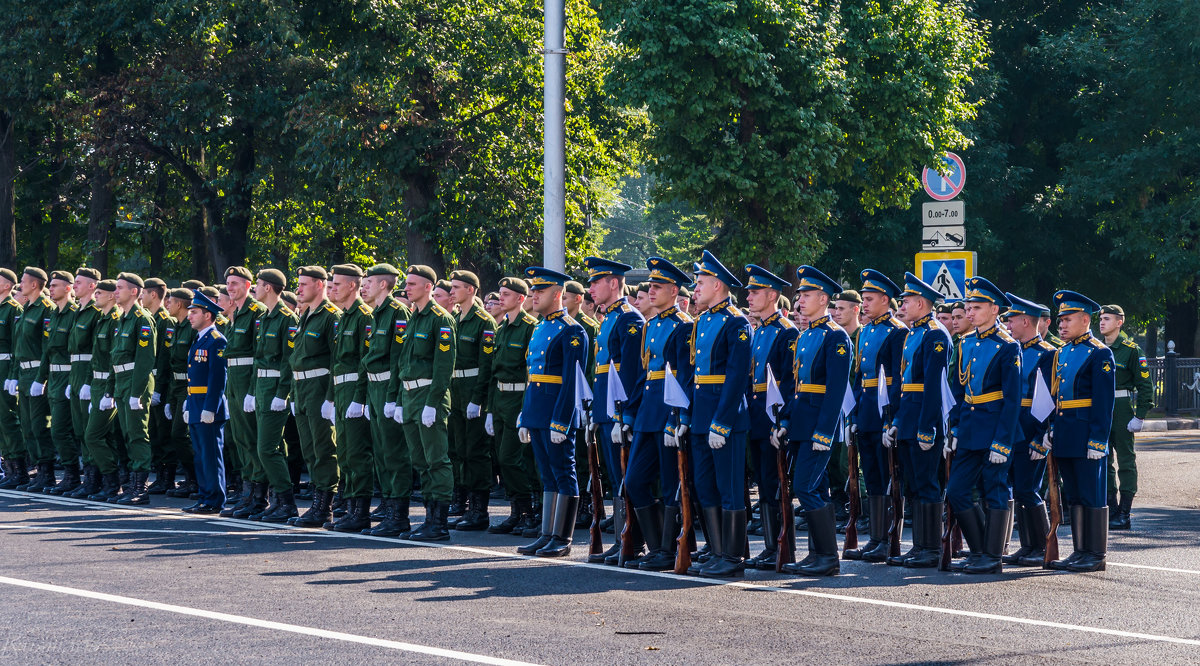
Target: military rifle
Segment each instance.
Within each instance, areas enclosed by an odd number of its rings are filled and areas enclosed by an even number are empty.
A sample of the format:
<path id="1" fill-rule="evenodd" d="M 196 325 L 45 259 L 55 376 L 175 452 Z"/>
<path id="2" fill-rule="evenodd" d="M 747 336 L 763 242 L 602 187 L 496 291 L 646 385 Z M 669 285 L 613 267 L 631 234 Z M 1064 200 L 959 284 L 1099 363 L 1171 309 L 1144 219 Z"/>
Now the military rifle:
<path id="1" fill-rule="evenodd" d="M 585 437 L 588 459 L 590 497 L 592 505 L 592 519 L 589 529 L 590 538 L 589 555 L 598 555 L 603 552 L 602 531 L 600 526 L 603 503 L 603 492 L 601 480 L 596 428 L 595 424 L 589 424 Z"/>
<path id="2" fill-rule="evenodd" d="M 692 565 L 691 554 L 691 546 L 694 518 L 691 491 L 691 473 L 688 444 L 677 439 L 677 458 L 679 482 L 680 523 L 680 531 L 677 537 L 677 549 L 675 563 L 674 574 L 684 575 Z M 679 425 L 679 412 L 675 410 L 676 427 Z"/>
<path id="3" fill-rule="evenodd" d="M 848 507 L 848 516 L 845 531 L 843 554 L 848 550 L 858 550 L 857 522 L 861 514 L 861 502 L 859 481 L 857 433 L 853 427 L 846 427 L 848 466 L 848 474 L 846 490 L 849 498 Z"/>
<path id="4" fill-rule="evenodd" d="M 1051 562 L 1059 559 L 1059 547 L 1057 531 L 1062 521 L 1062 510 L 1060 499 L 1057 464 L 1053 454 L 1049 449 L 1046 453 L 1047 464 L 1046 471 L 1048 482 L 1048 491 L 1047 500 L 1049 507 L 1049 530 L 1046 537 L 1045 552 L 1043 567 L 1048 569 Z M 1073 525 L 1071 529 L 1080 529 Z"/>

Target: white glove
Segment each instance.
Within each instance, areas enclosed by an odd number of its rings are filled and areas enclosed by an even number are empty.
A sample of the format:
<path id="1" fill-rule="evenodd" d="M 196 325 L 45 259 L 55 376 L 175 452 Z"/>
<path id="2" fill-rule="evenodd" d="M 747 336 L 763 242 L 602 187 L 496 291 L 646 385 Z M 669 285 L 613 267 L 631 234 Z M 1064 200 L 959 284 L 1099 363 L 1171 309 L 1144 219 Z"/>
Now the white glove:
<path id="1" fill-rule="evenodd" d="M 675 434 L 677 441 L 686 443 L 688 437 L 690 433 L 690 426 L 682 424 L 675 428 Z"/>
<path id="2" fill-rule="evenodd" d="M 673 432 L 668 433 L 664 433 L 664 438 L 663 442 L 665 447 L 672 448 L 679 448 L 679 440 Z"/>
<path id="3" fill-rule="evenodd" d="M 426 405 L 423 409 L 421 419 L 422 425 L 425 427 L 432 427 L 436 420 L 437 411 L 435 407 Z"/>
<path id="4" fill-rule="evenodd" d="M 288 404 L 287 400 L 279 397 L 274 397 L 270 405 L 270 411 L 275 412 L 282 412 L 287 410 Z"/>
<path id="5" fill-rule="evenodd" d="M 172 420 L 172 416 L 171 405 L 168 403 L 163 405 L 164 416 L 168 420 Z"/>
<path id="6" fill-rule="evenodd" d="M 490 436 L 495 436 L 493 416 L 490 412 L 486 415 L 484 427 L 486 433 Z"/>
<path id="7" fill-rule="evenodd" d="M 518 439 L 521 443 L 526 444 L 531 444 L 531 434 L 528 428 L 523 427 L 518 429 Z"/>
<path id="8" fill-rule="evenodd" d="M 473 419 L 477 418 L 481 416 L 481 409 L 480 405 L 473 403 L 468 403 L 466 410 L 466 419 Z"/>
<path id="9" fill-rule="evenodd" d="M 215 418 L 214 412 L 206 410 L 203 410 L 201 414 L 201 422 L 205 424 L 210 424 L 214 422 Z"/>
<path id="10" fill-rule="evenodd" d="M 110 396 L 106 395 L 101 398 L 99 405 L 99 409 L 102 411 L 107 411 L 111 410 L 115 408 L 115 400 Z"/>
<path id="11" fill-rule="evenodd" d="M 1049 453 L 1052 449 L 1052 434 L 1048 431 L 1043 438 L 1043 446 Z"/>
<path id="12" fill-rule="evenodd" d="M 91 390 L 90 385 L 86 384 L 80 387 L 78 396 L 80 400 L 86 401 L 91 400 Z"/>
<path id="13" fill-rule="evenodd" d="M 812 450 L 815 452 L 822 452 L 830 450 L 830 446 L 820 443 L 813 439 L 812 444 Z"/>
<path id="14" fill-rule="evenodd" d="M 402 406 L 396 406 L 393 416 L 393 419 L 396 423 L 401 424 L 403 423 L 403 411 Z"/>
<path id="15" fill-rule="evenodd" d="M 87 406 L 87 413 L 89 414 L 91 413 L 93 408 L 92 404 L 89 400 Z"/>
<path id="16" fill-rule="evenodd" d="M 1089 447 L 1087 450 L 1087 458 L 1090 460 L 1099 460 L 1104 458 L 1105 456 L 1104 452 L 1097 451 Z"/>
<path id="17" fill-rule="evenodd" d="M 550 439 L 552 443 L 557 444 L 561 444 L 567 440 L 567 436 L 562 433 L 552 429 L 550 433 Z"/>
<path id="18" fill-rule="evenodd" d="M 293 417 L 297 416 L 296 415 L 296 406 L 293 402 L 290 406 L 290 410 Z"/>
<path id="19" fill-rule="evenodd" d="M 153 392 L 151 398 L 151 406 L 157 406 L 161 404 L 161 394 L 158 392 Z"/>
<path id="20" fill-rule="evenodd" d="M 629 440 L 629 436 L 632 431 L 631 426 L 625 425 L 619 422 L 614 422 L 610 435 L 613 443 L 619 444 L 623 444 Z"/>
<path id="21" fill-rule="evenodd" d="M 851 424 L 849 428 L 849 431 L 851 435 L 857 435 L 858 431 L 858 426 L 855 424 Z"/>
<path id="22" fill-rule="evenodd" d="M 71 385 L 68 384 L 65 389 L 65 395 L 66 399 L 70 400 L 72 396 L 72 392 Z"/>
<path id="23" fill-rule="evenodd" d="M 333 424 L 335 421 L 335 404 L 331 401 L 324 401 L 320 409 L 320 416 Z"/>
<path id="24" fill-rule="evenodd" d="M 129 409 L 133 411 L 139 411 L 143 409 L 143 406 L 140 397 L 133 396 L 129 398 Z"/>
<path id="25" fill-rule="evenodd" d="M 247 413 L 253 413 L 256 408 L 256 399 L 254 395 L 248 395 L 244 397 L 243 404 L 243 411 Z"/>
<path id="26" fill-rule="evenodd" d="M 370 407 L 369 405 L 364 405 L 363 417 L 368 421 L 372 419 Z"/>
<path id="27" fill-rule="evenodd" d="M 16 386 L 17 386 L 16 380 L 7 379 L 4 383 L 4 391 L 15 397 L 17 394 Z"/>
<path id="28" fill-rule="evenodd" d="M 895 446 L 898 429 L 896 426 L 892 426 L 882 431 L 882 443 L 885 448 L 891 448 Z"/>
<path id="29" fill-rule="evenodd" d="M 726 437 L 717 433 L 710 431 L 708 435 L 708 444 L 711 449 L 716 450 L 722 448 L 726 442 Z"/>
<path id="30" fill-rule="evenodd" d="M 384 406 L 383 413 L 384 417 L 391 419 L 395 417 L 396 407 L 396 402 L 386 402 Z"/>
<path id="31" fill-rule="evenodd" d="M 928 451 L 933 448 L 934 444 L 933 438 L 932 437 L 928 443 L 918 437 L 918 442 L 920 447 L 922 451 Z M 956 446 L 956 443 L 953 445 Z"/>
<path id="32" fill-rule="evenodd" d="M 1046 455 L 1037 451 L 1036 449 L 1031 446 L 1029 450 L 1030 458 L 1033 461 L 1037 461 L 1045 459 Z"/>
<path id="33" fill-rule="evenodd" d="M 1127 425 L 1127 430 L 1132 433 L 1140 432 L 1143 428 L 1144 423 L 1143 419 L 1137 418 L 1136 416 L 1131 419 Z"/>
<path id="34" fill-rule="evenodd" d="M 185 409 L 182 414 L 185 424 L 189 424 L 189 414 L 187 410 Z"/>
<path id="35" fill-rule="evenodd" d="M 39 397 L 44 395 L 45 389 L 45 384 L 38 382 L 32 382 L 30 389 L 30 395 L 33 397 Z"/>
<path id="36" fill-rule="evenodd" d="M 781 427 L 772 429 L 770 438 L 770 442 L 774 448 L 778 449 L 787 442 L 788 429 Z"/>
<path id="37" fill-rule="evenodd" d="M 950 434 L 946 436 L 943 450 L 943 454 L 948 457 L 952 452 L 956 451 L 957 445 L 957 436 Z M 923 443 L 922 445 L 923 450 L 928 450 Z"/>
<path id="38" fill-rule="evenodd" d="M 348 406 L 344 417 L 348 419 L 363 418 L 365 415 L 365 407 L 362 403 L 352 402 Z"/>
<path id="39" fill-rule="evenodd" d="M 1008 456 L 1007 456 L 995 451 L 990 451 L 989 456 L 989 462 L 992 464 L 1002 464 L 1008 460 Z"/>

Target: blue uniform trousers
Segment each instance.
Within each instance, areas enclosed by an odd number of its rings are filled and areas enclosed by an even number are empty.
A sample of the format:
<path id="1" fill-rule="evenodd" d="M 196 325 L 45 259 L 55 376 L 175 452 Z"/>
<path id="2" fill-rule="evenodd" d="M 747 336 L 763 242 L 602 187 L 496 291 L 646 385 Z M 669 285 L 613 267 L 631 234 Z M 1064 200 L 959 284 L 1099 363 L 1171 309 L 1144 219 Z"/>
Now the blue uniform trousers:
<path id="1" fill-rule="evenodd" d="M 1096 508 L 1107 506 L 1107 462 L 1105 458 L 1090 460 L 1085 457 L 1075 458 L 1062 458 L 1056 456 L 1057 467 L 1062 477 L 1064 498 L 1069 498 L 1070 503 L 1079 504 L 1085 507 Z"/>
<path id="2" fill-rule="evenodd" d="M 790 443 L 794 471 L 793 484 L 793 493 L 799 501 L 803 510 L 814 511 L 823 507 L 828 503 L 830 497 L 827 478 L 827 467 L 833 450 L 814 451 L 811 441 L 794 441 Z"/>
<path id="3" fill-rule="evenodd" d="M 601 461 L 606 467 L 614 496 L 616 495 L 624 476 L 621 465 L 619 448 L 612 442 L 611 431 L 614 424 L 610 422 L 598 424 L 597 439 Z"/>
<path id="4" fill-rule="evenodd" d="M 755 472 L 755 480 L 758 485 L 760 499 L 768 503 L 777 504 L 779 500 L 779 477 L 778 450 L 770 443 L 770 437 L 758 439 L 751 439 L 748 446 L 752 464 Z"/>
<path id="5" fill-rule="evenodd" d="M 898 443 L 904 482 L 906 486 L 906 494 L 915 496 L 916 500 L 925 503 L 934 503 L 942 501 L 943 495 L 939 480 L 939 470 L 942 465 L 942 441 L 940 436 L 935 439 L 934 445 L 927 451 L 921 449 L 918 440 L 903 440 Z"/>
<path id="6" fill-rule="evenodd" d="M 1029 447 L 1027 443 L 1014 445 L 1010 477 L 1014 498 L 1018 502 L 1027 506 L 1036 506 L 1042 504 L 1041 485 L 1045 474 L 1046 464 L 1046 458 L 1035 461 L 1029 458 Z"/>
<path id="7" fill-rule="evenodd" d="M 206 505 L 220 507 L 226 502 L 226 481 L 224 461 L 224 443 L 223 430 L 225 422 L 211 424 L 199 423 L 189 423 L 190 438 L 193 446 L 195 471 L 198 488 L 198 499 Z"/>
<path id="8" fill-rule="evenodd" d="M 882 432 L 864 432 L 860 430 L 857 435 L 857 443 L 860 460 L 860 466 L 868 495 L 881 496 L 887 494 L 887 488 L 890 476 L 888 452 L 882 444 Z"/>
<path id="9" fill-rule="evenodd" d="M 1005 510 L 1013 496 L 1007 482 L 1012 459 L 1010 456 L 1004 463 L 994 464 L 989 461 L 990 450 L 960 450 L 955 453 L 951 466 L 950 475 L 947 485 L 946 497 L 955 511 L 966 511 L 975 503 L 973 492 L 977 486 L 981 486 L 981 495 L 986 509 Z"/>
<path id="10" fill-rule="evenodd" d="M 542 481 L 543 491 L 572 496 L 579 496 L 579 489 L 575 466 L 575 440 L 573 432 L 567 435 L 567 439 L 559 445 L 550 441 L 550 428 L 530 429 L 531 443 Z"/>
<path id="11" fill-rule="evenodd" d="M 648 506 L 655 501 L 659 481 L 663 476 L 660 465 L 660 450 L 666 448 L 661 445 L 663 433 L 641 432 L 633 432 L 633 444 L 630 449 L 625 479 L 626 490 L 634 508 Z M 662 493 L 667 494 L 665 488 Z"/>
<path id="12" fill-rule="evenodd" d="M 743 432 L 734 432 L 729 435 L 723 447 L 713 450 L 708 443 L 708 430 L 691 436 L 693 475 L 698 501 L 702 507 L 720 507 L 726 511 L 746 510 L 744 495 L 747 433 Z"/>

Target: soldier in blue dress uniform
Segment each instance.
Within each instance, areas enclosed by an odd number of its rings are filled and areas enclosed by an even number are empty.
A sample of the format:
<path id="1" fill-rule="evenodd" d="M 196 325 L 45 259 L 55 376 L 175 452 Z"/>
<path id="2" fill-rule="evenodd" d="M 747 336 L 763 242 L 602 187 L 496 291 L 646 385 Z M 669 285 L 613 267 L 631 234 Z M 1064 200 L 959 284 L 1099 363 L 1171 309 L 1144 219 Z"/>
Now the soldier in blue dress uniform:
<path id="1" fill-rule="evenodd" d="M 869 540 L 861 549 L 844 551 L 843 557 L 850 560 L 859 559 L 870 562 L 883 562 L 887 559 L 890 498 L 886 490 L 890 477 L 889 460 L 882 443 L 885 418 L 879 407 L 880 368 L 883 368 L 887 405 L 894 406 L 900 402 L 900 372 L 907 329 L 890 311 L 890 300 L 899 296 L 901 289 L 884 274 L 874 269 L 866 269 L 861 272 L 862 311 L 866 322 L 859 333 L 857 353 L 860 370 L 855 386 L 856 406 L 852 416 L 852 427 L 856 434 L 861 469 L 868 496 Z"/>
<path id="2" fill-rule="evenodd" d="M 680 527 L 679 479 L 676 461 L 678 443 L 674 433 L 678 421 L 673 408 L 664 402 L 664 390 L 668 365 L 681 387 L 691 384 L 690 341 L 692 319 L 675 306 L 679 289 L 692 283 L 687 274 L 662 257 L 652 257 L 646 261 L 650 284 L 647 296 L 656 313 L 646 322 L 643 330 L 642 365 L 645 369 L 638 391 L 639 405 L 632 428 L 633 438 L 625 478 L 625 486 L 643 536 L 650 551 L 646 556 L 627 561 L 625 567 L 653 571 L 663 571 L 675 567 L 676 536 Z M 661 501 L 656 495 L 660 487 Z"/>
<path id="3" fill-rule="evenodd" d="M 950 382 L 956 402 L 949 419 L 950 429 L 945 448 L 947 454 L 956 451 L 947 486 L 947 496 L 971 552 L 964 563 L 955 563 L 952 569 L 972 573 L 1000 573 L 1002 566 L 1002 557 L 1012 531 L 1012 490 L 1008 479 L 1016 441 L 1020 439 L 1019 420 L 1022 392 L 1021 347 L 998 322 L 999 312 L 1011 304 L 1003 292 L 984 277 L 974 276 L 966 280 L 966 314 L 974 328 L 974 335 L 965 340 Z M 921 519 L 920 530 L 914 523 L 914 534 L 926 534 L 922 539 L 929 550 L 921 559 L 936 567 L 940 541 L 942 506 L 938 504 L 935 512 L 920 504 L 915 514 Z M 986 506 L 986 512 L 972 497 L 977 485 Z M 918 562 L 914 555 L 911 566 Z"/>
<path id="4" fill-rule="evenodd" d="M 1043 441 L 1047 426 L 1031 414 L 1038 370 L 1041 370 L 1042 380 L 1048 389 L 1054 375 L 1054 347 L 1038 334 L 1039 315 L 1046 307 L 1010 293 L 1005 293 L 1011 304 L 1004 317 L 1011 333 L 1021 346 L 1022 392 L 1018 437 L 1013 445 L 1011 479 L 1018 525 L 1020 549 L 1002 558 L 1004 563 L 1022 566 L 1041 566 L 1044 562 L 1046 538 L 1049 532 L 1049 517 L 1040 490 L 1046 467 Z"/>
<path id="5" fill-rule="evenodd" d="M 574 434 L 583 416 L 576 411 L 576 367 L 585 363 L 588 341 L 585 329 L 568 315 L 562 304 L 562 290 L 570 276 L 542 267 L 530 267 L 524 272 L 532 290 L 533 310 L 543 318 L 534 331 L 527 350 L 526 361 L 529 378 L 517 426 L 521 441 L 532 444 L 543 486 L 543 512 L 541 533 L 537 540 L 517 549 L 520 554 L 534 554 L 544 557 L 561 557 L 569 554 L 579 501 L 579 490 L 574 458 Z"/>
<path id="6" fill-rule="evenodd" d="M 1090 332 L 1092 317 L 1101 309 L 1098 303 L 1076 292 L 1063 290 L 1053 295 L 1059 318 L 1059 331 L 1066 344 L 1054 354 L 1055 371 L 1051 388 L 1056 404 L 1048 434 L 1044 442 L 1052 451 L 1063 481 L 1063 494 L 1074 502 L 1071 507 L 1071 526 L 1075 550 L 1069 557 L 1049 563 L 1052 569 L 1075 571 L 1097 571 L 1105 569 L 1108 531 L 1106 460 L 1115 396 L 1115 362 L 1111 350 Z"/>
<path id="7" fill-rule="evenodd" d="M 778 383 L 781 396 L 791 395 L 794 390 L 794 375 L 791 371 L 793 347 L 799 331 L 779 308 L 780 295 L 791 286 L 787 281 L 759 266 L 751 264 L 744 267 L 749 274 L 746 286 L 750 313 L 759 318 L 760 323 L 752 334 L 751 372 L 753 381 L 747 394 L 750 421 L 748 449 L 759 490 L 764 542 L 764 551 L 746 562 L 747 567 L 774 571 L 778 554 L 777 547 L 781 522 L 781 504 L 777 450 L 770 440 L 774 421 L 767 408 L 768 367 Z M 790 496 L 783 501 L 791 502 Z"/>
<path id="8" fill-rule="evenodd" d="M 933 307 L 941 297 L 940 293 L 911 273 L 906 273 L 899 316 L 909 327 L 903 347 L 901 365 L 901 391 L 899 405 L 892 421 L 884 432 L 882 440 L 885 447 L 898 446 L 907 494 L 913 496 L 918 506 L 931 516 L 936 509 L 939 526 L 943 497 L 939 476 L 942 459 L 943 418 L 942 413 L 942 390 L 950 348 L 950 335 L 934 318 Z M 907 553 L 886 559 L 889 565 L 904 566 L 909 558 L 915 556 L 914 565 L 925 566 L 929 555 L 925 550 L 933 543 L 923 537 L 932 535 L 932 527 L 925 527 L 928 531 Z M 892 508 L 896 512 L 903 512 L 903 506 Z M 914 529 L 918 519 L 914 510 Z"/>
<path id="9" fill-rule="evenodd" d="M 227 340 L 215 327 L 215 319 L 221 311 L 220 306 L 199 290 L 195 290 L 188 312 L 189 322 L 198 334 L 190 349 L 188 367 L 188 394 L 183 412 L 193 446 L 198 490 L 198 501 L 183 510 L 190 513 L 207 514 L 219 513 L 225 501 L 225 471 L 223 461 L 223 428 L 229 417 L 225 396 L 227 369 L 224 353 Z"/>
<path id="10" fill-rule="evenodd" d="M 613 493 L 613 528 L 615 539 L 613 546 L 602 553 L 588 558 L 589 562 L 616 565 L 621 551 L 620 536 L 624 530 L 626 513 L 623 496 L 616 491 L 622 484 L 624 471 L 621 464 L 620 446 L 629 446 L 625 436 L 627 429 L 631 430 L 636 418 L 638 401 L 635 387 L 642 373 L 641 346 L 645 318 L 625 297 L 625 273 L 633 268 L 629 265 L 593 256 L 585 259 L 589 283 L 588 291 L 596 304 L 598 314 L 603 315 L 594 349 L 596 368 L 591 418 Z M 612 381 L 619 381 L 629 399 L 617 405 L 619 411 L 617 423 L 608 413 L 608 387 Z M 610 370 L 617 372 L 615 379 L 609 376 Z"/>
<path id="11" fill-rule="evenodd" d="M 696 279 L 694 294 L 699 312 L 692 331 L 691 352 L 694 373 L 691 385 L 690 409 L 681 411 L 681 424 L 675 434 L 681 443 L 690 441 L 697 498 L 702 510 L 710 556 L 695 572 L 707 577 L 730 577 L 743 575 L 746 544 L 745 466 L 746 436 L 750 425 L 745 395 L 748 387 L 751 348 L 749 320 L 731 303 L 730 290 L 743 284 L 707 249 L 693 269 Z"/>
<path id="12" fill-rule="evenodd" d="M 793 366 L 794 391 L 785 397 L 784 415 L 772 437 L 774 445 L 790 445 L 794 466 L 794 492 L 805 512 L 809 535 L 809 553 L 803 560 L 783 567 L 783 572 L 809 576 L 836 575 L 840 570 L 837 550 L 835 506 L 830 502 L 826 472 L 834 441 L 842 424 L 841 413 L 854 356 L 853 346 L 847 333 L 827 315 L 830 299 L 841 290 L 841 285 L 812 266 L 802 266 L 796 270 L 799 282 L 796 308 L 809 318 L 809 327 L 796 339 Z"/>

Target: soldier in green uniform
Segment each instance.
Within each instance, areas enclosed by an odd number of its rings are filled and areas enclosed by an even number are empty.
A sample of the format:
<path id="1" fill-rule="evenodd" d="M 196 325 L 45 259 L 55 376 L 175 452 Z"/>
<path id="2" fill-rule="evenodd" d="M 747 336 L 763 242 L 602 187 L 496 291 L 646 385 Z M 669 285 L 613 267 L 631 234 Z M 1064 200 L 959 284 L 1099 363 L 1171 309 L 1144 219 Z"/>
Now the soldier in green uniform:
<path id="1" fill-rule="evenodd" d="M 149 437 L 149 412 L 150 400 L 155 388 L 155 378 L 157 342 L 157 325 L 153 316 L 140 305 L 139 300 L 145 281 L 134 273 L 122 273 L 117 276 L 116 299 L 123 312 L 112 349 L 111 358 L 113 368 L 112 395 L 116 402 L 117 416 L 129 459 L 130 482 L 115 502 L 119 504 L 149 504 L 149 496 L 146 490 L 152 459 Z"/>
<path id="2" fill-rule="evenodd" d="M 96 305 L 100 312 L 95 329 L 95 337 L 92 346 L 91 376 L 86 393 L 90 395 L 87 424 L 84 435 L 84 446 L 88 451 L 101 477 L 101 488 L 96 492 L 87 496 L 87 500 L 105 502 L 117 497 L 120 489 L 118 466 L 118 444 L 115 437 L 113 424 L 116 413 L 113 391 L 113 368 L 111 354 L 121 322 L 122 311 L 116 304 L 116 280 L 108 279 L 98 283 L 95 295 Z"/>
<path id="3" fill-rule="evenodd" d="M 88 448 L 84 445 L 90 399 L 91 364 L 96 325 L 100 317 L 100 311 L 95 303 L 94 294 L 101 275 L 95 268 L 81 267 L 74 274 L 73 291 L 77 301 L 77 309 L 68 337 L 67 346 L 70 368 L 65 395 L 68 401 L 70 418 L 68 422 L 80 451 L 81 462 L 84 473 L 82 482 L 72 491 L 60 493 L 69 497 L 84 498 L 100 489 L 100 477 Z M 56 487 L 55 494 L 59 494 Z"/>
<path id="4" fill-rule="evenodd" d="M 449 436 L 456 489 L 465 495 L 468 507 L 461 519 L 453 524 L 454 529 L 468 531 L 485 530 L 488 526 L 488 507 L 492 477 L 491 447 L 485 435 L 482 411 L 491 381 L 491 357 L 494 351 L 496 322 L 485 310 L 476 295 L 480 286 L 478 277 L 471 271 L 459 270 L 450 274 L 451 300 L 457 307 L 455 368 L 451 388 L 451 414 L 449 420 Z"/>
<path id="5" fill-rule="evenodd" d="M 175 323 L 167 352 L 166 376 L 167 384 L 157 387 L 162 396 L 163 413 L 169 424 L 168 454 L 167 459 L 183 469 L 185 479 L 178 487 L 166 490 L 166 496 L 186 498 L 197 491 L 197 485 L 193 454 L 188 425 L 184 420 L 182 414 L 186 404 L 188 383 L 187 370 L 191 345 L 196 341 L 197 333 L 188 321 L 187 316 L 193 297 L 193 288 L 182 286 L 167 292 L 166 307 Z"/>
<path id="6" fill-rule="evenodd" d="M 68 393 L 71 366 L 68 342 L 78 307 L 73 298 L 72 288 L 73 276 L 65 271 L 52 271 L 47 287 L 47 293 L 54 306 L 51 310 L 42 352 L 42 362 L 38 368 L 35 382 L 31 387 L 31 395 L 45 395 L 49 404 L 51 417 L 50 426 L 51 437 L 64 471 L 62 480 L 55 486 L 44 491 L 50 494 L 61 494 L 75 490 L 80 483 L 79 442 L 75 436 Z"/>
<path id="7" fill-rule="evenodd" d="M 570 316 L 584 328 L 593 344 L 588 346 L 584 370 L 589 386 L 593 386 L 595 379 L 595 353 L 599 332 L 599 323 L 583 311 L 586 291 L 582 284 L 576 281 L 569 281 L 564 285 L 563 304 Z M 581 427 L 576 430 L 576 473 L 580 487 L 586 490 L 591 482 L 586 443 L 586 428 Z M 581 493 L 580 505 L 575 526 L 579 528 L 587 527 L 592 521 L 593 510 L 590 493 Z"/>
<path id="8" fill-rule="evenodd" d="M 1107 461 L 1107 488 L 1110 517 L 1109 528 L 1115 530 L 1129 530 L 1131 526 L 1130 512 L 1133 499 L 1137 492 L 1137 474 L 1134 433 L 1141 431 L 1145 417 L 1153 405 L 1153 393 L 1146 358 L 1139 346 L 1122 329 L 1125 319 L 1123 308 L 1118 305 L 1104 305 L 1100 311 L 1099 328 L 1105 343 L 1112 351 L 1116 367 L 1115 380 L 1115 401 L 1109 442 L 1112 449 Z"/>
<path id="9" fill-rule="evenodd" d="M 368 269 L 362 285 L 362 297 L 372 309 L 373 324 L 368 350 L 362 362 L 368 385 L 368 411 L 371 427 L 372 457 L 382 496 L 379 524 L 362 532 L 373 536 L 394 537 L 410 530 L 409 506 L 412 489 L 412 465 L 402 426 L 395 421 L 395 401 L 398 372 L 397 366 L 405 338 L 410 309 L 392 296 L 400 270 L 384 262 Z"/>
<path id="10" fill-rule="evenodd" d="M 289 362 L 294 343 L 291 336 L 298 328 L 298 316 L 280 298 L 287 285 L 286 275 L 276 269 L 263 269 L 256 276 L 255 296 L 265 309 L 258 326 L 254 356 L 255 378 L 252 391 L 255 403 L 257 427 L 256 452 L 271 492 L 271 503 L 259 513 L 251 514 L 248 519 L 272 523 L 284 523 L 298 514 L 283 435 L 289 415 L 288 405 L 292 384 L 292 373 Z"/>
<path id="11" fill-rule="evenodd" d="M 540 527 L 540 517 L 534 511 L 532 498 L 537 477 L 532 447 L 519 441 L 517 420 L 522 408 L 527 379 L 526 352 L 538 319 L 523 308 L 529 292 L 528 284 L 522 278 L 506 277 L 499 282 L 499 298 L 502 315 L 492 360 L 492 383 L 489 389 L 485 430 L 497 439 L 497 454 L 501 477 L 512 510 L 508 518 L 488 528 L 489 533 L 522 535 L 526 523 Z"/>
<path id="12" fill-rule="evenodd" d="M 55 453 L 49 427 L 49 404 L 43 388 L 35 390 L 41 368 L 44 344 L 49 335 L 49 321 L 55 305 L 42 293 L 47 281 L 46 273 L 40 268 L 26 267 L 21 278 L 21 291 L 28 299 L 14 337 L 14 356 L 10 371 L 10 394 L 16 396 L 27 456 L 27 460 L 37 464 L 37 475 L 27 483 L 18 486 L 17 490 L 39 493 L 55 485 L 54 461 Z"/>
<path id="13" fill-rule="evenodd" d="M 1051 314 L 1048 307 L 1044 307 L 1039 313 L 1038 331 L 1042 338 L 1056 348 L 1060 348 L 1064 347 L 1066 343 L 1055 335 L 1051 329 Z"/>
<path id="14" fill-rule="evenodd" d="M 17 416 L 16 385 L 13 357 L 13 342 L 23 309 L 13 296 L 13 290 L 17 283 L 16 273 L 9 269 L 0 267 L 0 377 L 4 378 L 4 390 L 0 395 L 0 455 L 5 460 L 4 479 L 0 484 L 0 489 L 9 490 L 28 482 L 28 466 L 26 460 L 26 452 Z"/>
<path id="15" fill-rule="evenodd" d="M 326 397 L 333 405 L 337 435 L 337 456 L 344 497 L 348 507 L 347 512 L 335 521 L 324 525 L 328 530 L 357 533 L 370 527 L 370 506 L 373 489 L 374 469 L 372 459 L 372 440 L 370 424 L 366 417 L 368 380 L 362 369 L 373 327 L 373 313 L 359 295 L 364 270 L 353 264 L 343 264 L 332 267 L 332 301 L 343 313 L 338 323 L 332 368 L 333 380 Z"/>
<path id="16" fill-rule="evenodd" d="M 394 420 L 403 424 L 415 471 L 421 475 L 422 492 L 426 505 L 426 518 L 423 524 L 411 532 L 401 534 L 402 538 L 420 541 L 444 541 L 450 538 L 447 521 L 453 481 L 453 475 L 448 453 L 447 420 L 450 408 L 450 389 L 456 354 L 454 318 L 445 308 L 432 301 L 432 291 L 438 277 L 432 268 L 421 264 L 408 267 L 405 290 L 413 305 L 407 328 L 407 336 L 398 365 L 399 369 L 397 405 Z"/>
<path id="17" fill-rule="evenodd" d="M 176 322 L 165 307 L 166 283 L 158 278 L 144 279 L 144 286 L 139 302 L 155 321 L 157 341 L 155 376 L 155 390 L 150 399 L 150 437 L 153 468 L 156 474 L 155 481 L 146 488 L 149 495 L 162 494 L 174 488 L 177 461 L 171 450 L 171 425 L 164 412 L 164 393 L 169 387 L 171 379 L 170 370 L 170 353 Z"/>
<path id="18" fill-rule="evenodd" d="M 293 338 L 294 345 L 289 361 L 293 376 L 292 407 L 299 433 L 301 450 L 309 471 L 313 497 L 311 506 L 302 516 L 288 520 L 289 524 L 301 527 L 322 527 L 329 519 L 334 490 L 338 484 L 338 469 L 334 429 L 334 405 L 327 399 L 332 387 L 331 369 L 335 350 L 335 337 L 342 312 L 326 298 L 327 271 L 318 265 L 299 268 L 297 297 L 304 310 Z"/>
<path id="19" fill-rule="evenodd" d="M 227 430 L 236 450 L 242 482 L 241 496 L 237 502 L 221 511 L 221 517 L 246 518 L 266 508 L 266 477 L 257 456 L 257 431 L 254 398 L 251 392 L 254 384 L 254 348 L 259 319 L 265 310 L 259 302 L 249 295 L 253 275 L 246 267 L 234 266 L 227 269 L 225 274 L 226 288 L 230 304 L 230 324 L 222 331 L 227 340 L 225 355 L 227 366 L 226 397 L 231 415 Z"/>

